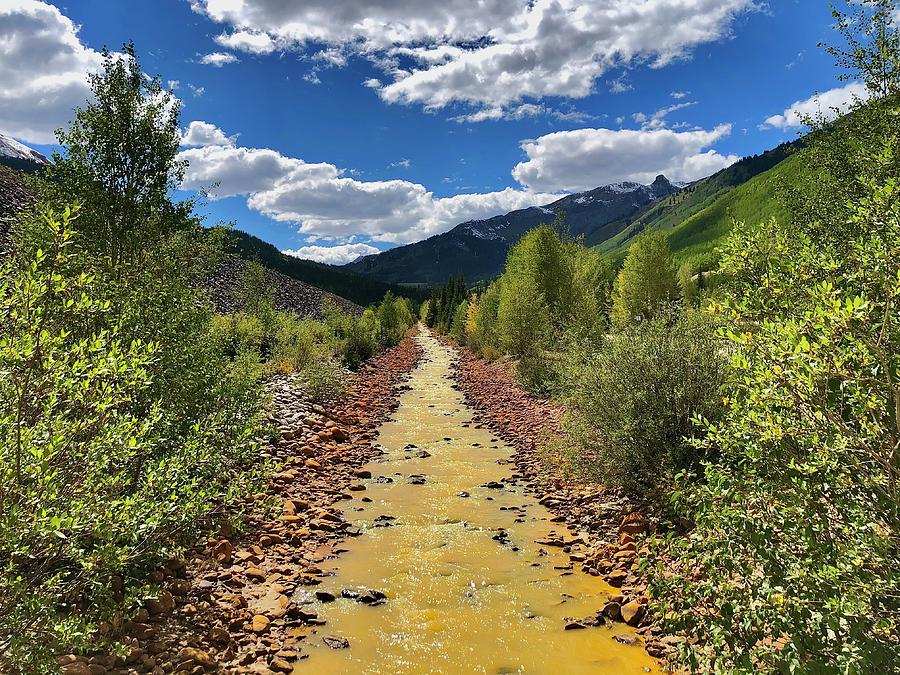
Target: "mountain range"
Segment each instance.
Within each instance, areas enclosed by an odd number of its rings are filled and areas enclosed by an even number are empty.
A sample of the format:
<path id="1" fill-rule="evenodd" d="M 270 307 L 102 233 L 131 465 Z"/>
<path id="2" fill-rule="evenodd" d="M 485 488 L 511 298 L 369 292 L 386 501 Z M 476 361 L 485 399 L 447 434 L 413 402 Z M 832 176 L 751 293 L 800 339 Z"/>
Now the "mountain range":
<path id="1" fill-rule="evenodd" d="M 514 211 L 487 219 L 462 222 L 449 231 L 415 243 L 360 258 L 346 265 L 347 269 L 391 283 L 438 284 L 453 276 L 463 275 L 468 281 L 481 281 L 495 276 L 502 270 L 509 249 L 525 232 L 540 224 L 554 221 L 557 211 L 562 211 L 571 236 L 603 240 L 613 236 L 629 225 L 633 217 L 647 206 L 683 189 L 660 174 L 649 186 L 631 182 L 621 182 L 566 196 L 548 204 Z"/>
<path id="2" fill-rule="evenodd" d="M 487 219 L 462 222 L 449 231 L 418 242 L 359 258 L 343 268 L 389 283 L 431 285 L 444 283 L 451 276 L 463 275 L 468 282 L 488 280 L 502 271 L 510 247 L 530 228 L 554 221 L 557 211 L 562 210 L 570 235 L 583 238 L 587 245 L 597 247 L 616 262 L 621 261 L 633 238 L 646 229 L 657 229 L 667 233 L 673 250 L 679 260 L 710 253 L 719 239 L 730 230 L 732 219 L 755 220 L 784 216 L 775 197 L 778 181 L 787 178 L 793 165 L 789 160 L 800 147 L 802 141 L 795 141 L 743 159 L 709 177 L 688 184 L 671 182 L 661 174 L 650 186 L 629 182 L 618 183 L 567 196 L 546 205 L 519 210 Z"/>
<path id="3" fill-rule="evenodd" d="M 609 256 L 616 263 L 622 260 L 633 238 L 648 228 L 666 232 L 677 260 L 703 261 L 714 256 L 714 249 L 731 228 L 733 220 L 759 221 L 787 217 L 776 196 L 777 188 L 797 172 L 802 139 L 741 160 L 711 176 L 689 184 L 673 183 L 660 174 L 650 185 L 624 181 L 563 197 L 553 202 L 488 218 L 463 222 L 445 233 L 374 255 L 365 256 L 343 266 L 332 266 L 286 256 L 273 246 L 249 234 L 234 230 L 231 252 L 243 258 L 260 261 L 271 270 L 331 292 L 364 306 L 378 299 L 388 290 L 416 297 L 428 292 L 422 287 L 443 284 L 449 277 L 462 275 L 469 283 L 488 280 L 501 273 L 511 246 L 532 227 L 554 221 L 558 212 L 562 212 L 568 232 Z M 50 164 L 48 158 L 0 132 L 0 165 L 35 174 Z M 0 174 L 0 206 L 18 192 L 10 187 L 21 184 L 12 173 Z M 10 219 L 0 214 L 0 239 Z"/>

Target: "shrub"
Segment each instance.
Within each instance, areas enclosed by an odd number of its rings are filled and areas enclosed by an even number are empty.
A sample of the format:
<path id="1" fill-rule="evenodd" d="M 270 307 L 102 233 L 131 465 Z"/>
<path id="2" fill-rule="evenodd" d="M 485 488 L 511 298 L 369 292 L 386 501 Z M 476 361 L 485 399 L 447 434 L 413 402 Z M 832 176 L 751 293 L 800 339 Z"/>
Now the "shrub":
<path id="1" fill-rule="evenodd" d="M 849 226 L 862 233 L 847 252 L 824 247 L 802 232 L 771 224 L 756 232 L 738 227 L 727 245 L 724 265 L 738 279 L 766 278 L 766 284 L 738 284 L 717 308 L 738 328 L 727 334 L 735 348 L 729 380 L 730 390 L 724 419 L 710 427 L 706 446 L 722 454 L 720 460 L 705 467 L 704 483 L 679 486 L 676 505 L 697 523 L 692 536 L 661 544 L 663 558 L 680 561 L 672 574 L 661 563 L 654 571 L 651 588 L 666 618 L 666 629 L 697 636 L 698 645 L 686 645 L 680 657 L 695 669 L 723 671 L 888 672 L 900 661 L 900 604 L 900 556 L 896 547 L 900 530 L 900 471 L 896 458 L 898 420 L 900 344 L 895 305 L 900 289 L 900 185 L 892 178 L 859 205 Z"/>
<path id="2" fill-rule="evenodd" d="M 361 363 L 372 356 L 378 350 L 377 329 L 377 321 L 372 310 L 367 309 L 359 319 L 350 319 L 346 333 L 345 361 L 350 368 L 358 368 Z"/>
<path id="3" fill-rule="evenodd" d="M 710 319 L 698 311 L 683 311 L 674 305 L 658 311 L 654 318 L 637 325 L 627 325 L 611 334 L 599 347 L 584 343 L 564 368 L 563 378 L 569 383 L 565 428 L 574 443 L 574 463 L 583 471 L 609 485 L 620 486 L 633 495 L 654 496 L 666 491 L 676 472 L 697 467 L 701 455 L 689 440 L 697 431 L 692 418 L 717 419 L 720 409 L 724 359 Z"/>
<path id="4" fill-rule="evenodd" d="M 323 403 L 337 399 L 346 391 L 347 374 L 336 359 L 326 356 L 306 364 L 301 373 L 310 400 L 315 403 Z"/>
<path id="5" fill-rule="evenodd" d="M 242 313 L 227 315 L 217 315 L 212 318 L 212 331 L 214 338 L 219 344 L 223 352 L 233 358 L 241 352 L 263 353 L 263 345 L 267 338 L 264 324 L 258 317 Z"/>
<path id="6" fill-rule="evenodd" d="M 111 297 L 109 281 L 90 271 L 90 258 L 80 248 L 70 227 L 71 213 L 44 212 L 32 229 L 46 245 L 25 256 L 26 265 L 5 264 L 0 271 L 0 486 L 0 640 L 10 667 L 35 673 L 53 669 L 52 654 L 104 640 L 96 629 L 142 599 L 147 572 L 165 561 L 182 545 L 192 543 L 223 503 L 256 486 L 256 475 L 248 470 L 256 456 L 253 438 L 260 428 L 259 389 L 246 373 L 228 370 L 209 332 L 209 313 L 192 297 L 167 311 L 182 339 L 155 330 L 156 316 L 149 316 L 150 339 L 134 336 L 133 310 L 119 294 Z M 182 386 L 162 386 L 173 364 L 188 365 Z"/>
<path id="7" fill-rule="evenodd" d="M 472 350 L 477 352 L 479 347 L 477 340 L 478 324 L 479 302 L 479 295 L 474 292 L 467 305 L 466 314 L 463 326 L 463 332 L 465 343 Z"/>
<path id="8" fill-rule="evenodd" d="M 323 358 L 326 350 L 322 344 L 323 331 L 322 326 L 311 320 L 304 320 L 291 313 L 279 313 L 275 319 L 276 332 L 273 340 L 274 348 L 272 358 L 278 368 L 284 372 L 295 372 L 303 370 L 308 365 L 316 362 Z"/>
<path id="9" fill-rule="evenodd" d="M 398 344 L 409 329 L 415 322 L 415 315 L 408 299 L 396 297 L 389 291 L 375 310 L 375 316 L 377 320 L 378 343 L 383 347 L 389 347 Z"/>
<path id="10" fill-rule="evenodd" d="M 458 305 L 454 313 L 450 328 L 449 335 L 460 344 L 464 345 L 466 341 L 465 329 L 469 305 L 469 301 L 464 299 Z"/>
<path id="11" fill-rule="evenodd" d="M 504 277 L 500 286 L 499 300 L 497 310 L 497 330 L 500 344 L 507 353 L 519 356 L 532 355 L 546 347 L 551 330 L 549 309 L 536 283 L 531 279 L 523 275 L 519 276 Z"/>
<path id="12" fill-rule="evenodd" d="M 474 344 L 481 356 L 491 359 L 497 357 L 499 353 L 497 330 L 498 312 L 500 301 L 500 282 L 494 282 L 488 286 L 480 296 L 477 303 L 477 310 L 475 315 Z"/>

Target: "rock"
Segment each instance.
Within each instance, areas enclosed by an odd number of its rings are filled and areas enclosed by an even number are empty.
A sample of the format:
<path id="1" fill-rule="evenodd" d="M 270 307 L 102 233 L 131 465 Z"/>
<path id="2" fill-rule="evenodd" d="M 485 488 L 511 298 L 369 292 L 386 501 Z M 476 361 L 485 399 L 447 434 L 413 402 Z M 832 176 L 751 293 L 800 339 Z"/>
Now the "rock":
<path id="1" fill-rule="evenodd" d="M 290 663 L 283 659 L 278 657 L 274 657 L 269 664 L 269 667 L 274 671 L 284 673 L 289 673 L 293 672 L 293 668 Z"/>
<path id="2" fill-rule="evenodd" d="M 175 579 L 170 586 L 170 588 L 172 593 L 177 596 L 185 596 L 190 592 L 191 586 L 190 580 L 182 579 Z"/>
<path id="3" fill-rule="evenodd" d="M 645 606 L 637 601 L 631 601 L 621 607 L 621 614 L 623 621 L 629 625 L 634 626 L 638 626 L 646 611 Z"/>
<path id="4" fill-rule="evenodd" d="M 212 552 L 214 557 L 223 564 L 230 564 L 232 559 L 233 551 L 233 547 L 230 541 L 226 539 L 222 539 L 213 546 Z"/>
<path id="5" fill-rule="evenodd" d="M 206 669 L 211 669 L 217 666 L 216 661 L 206 652 L 198 648 L 185 647 L 179 651 L 176 659 L 179 663 L 181 667 L 189 666 L 201 666 Z"/>
<path id="6" fill-rule="evenodd" d="M 251 623 L 251 630 L 258 634 L 262 634 L 268 631 L 271 621 L 266 615 L 258 614 L 253 617 Z"/>
<path id="7" fill-rule="evenodd" d="M 570 620 L 565 625 L 564 630 L 576 630 L 585 629 L 586 627 L 582 622 L 578 621 Z"/>
<path id="8" fill-rule="evenodd" d="M 214 643 L 225 644 L 229 643 L 231 639 L 228 631 L 220 627 L 214 627 L 209 630 L 208 636 L 209 640 Z"/>
<path id="9" fill-rule="evenodd" d="M 356 478 L 363 479 L 368 479 L 372 478 L 372 472 L 366 469 L 354 469 L 352 473 Z"/>
<path id="10" fill-rule="evenodd" d="M 612 620 L 619 620 L 621 616 L 621 605 L 617 602 L 607 602 L 603 609 L 603 614 Z"/>
<path id="11" fill-rule="evenodd" d="M 248 566 L 245 571 L 245 575 L 249 578 L 258 580 L 259 581 L 266 581 L 266 573 L 258 567 L 252 566 Z"/>
<path id="12" fill-rule="evenodd" d="M 62 671 L 63 675 L 93 675 L 89 664 L 82 661 L 73 661 L 62 666 Z"/>
<path id="13" fill-rule="evenodd" d="M 175 607 L 175 601 L 171 592 L 164 590 L 159 593 L 157 598 L 153 599 L 148 599 L 145 603 L 146 608 L 150 615 L 157 616 L 171 613 Z"/>
<path id="14" fill-rule="evenodd" d="M 331 649 L 345 649 L 350 647 L 349 641 L 345 638 L 339 636 L 327 635 L 322 638 L 324 643 Z"/>
<path id="15" fill-rule="evenodd" d="M 615 570 L 606 576 L 606 580 L 611 586 L 616 587 L 621 587 L 627 578 L 628 574 L 625 570 Z"/>
<path id="16" fill-rule="evenodd" d="M 633 513 L 623 517 L 620 527 L 620 532 L 632 535 L 647 532 L 649 525 L 644 517 L 637 513 Z"/>
<path id="17" fill-rule="evenodd" d="M 315 591 L 315 597 L 320 601 L 324 603 L 332 602 L 337 599 L 335 595 L 327 591 L 321 590 Z"/>

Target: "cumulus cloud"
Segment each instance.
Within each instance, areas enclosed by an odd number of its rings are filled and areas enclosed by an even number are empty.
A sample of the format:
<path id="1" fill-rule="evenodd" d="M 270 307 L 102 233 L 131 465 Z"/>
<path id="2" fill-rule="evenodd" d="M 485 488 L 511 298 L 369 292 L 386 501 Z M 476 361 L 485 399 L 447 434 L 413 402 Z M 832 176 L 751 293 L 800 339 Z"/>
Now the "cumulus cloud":
<path id="1" fill-rule="evenodd" d="M 210 123 L 203 121 L 192 121 L 187 129 L 182 136 L 181 145 L 185 147 L 222 146 L 232 146 L 237 136 L 227 136 L 221 129 Z"/>
<path id="2" fill-rule="evenodd" d="M 709 147 L 730 133 L 731 125 L 721 125 L 711 130 L 696 130 L 681 132 L 660 128 L 633 130 L 623 129 L 589 128 L 553 133 L 521 143 L 528 160 L 518 163 L 511 174 L 527 189 L 534 191 L 581 191 L 622 180 L 649 183 L 660 173 L 675 181 L 689 181 L 704 177 L 737 161 L 739 157 L 733 154 L 723 155 Z"/>
<path id="3" fill-rule="evenodd" d="M 277 49 L 276 42 L 267 33 L 242 30 L 231 33 L 227 33 L 217 36 L 215 40 L 219 45 L 228 48 L 255 54 L 269 54 Z"/>
<path id="4" fill-rule="evenodd" d="M 804 100 L 795 102 L 780 114 L 774 115 L 766 119 L 762 127 L 786 130 L 803 126 L 803 120 L 807 117 L 816 117 L 820 115 L 827 119 L 831 119 L 847 111 L 856 99 L 866 100 L 871 94 L 863 83 L 853 82 L 844 86 L 832 89 Z"/>
<path id="5" fill-rule="evenodd" d="M 383 100 L 393 103 L 420 104 L 432 110 L 459 101 L 490 110 L 548 96 L 583 97 L 592 93 L 596 80 L 613 67 L 648 62 L 656 68 L 688 55 L 695 46 L 726 38 L 737 15 L 758 8 L 754 0 L 534 0 L 530 2 L 505 0 L 448 0 L 438 3 L 413 0 L 373 3 L 362 0 L 308 0 L 302 3 L 288 3 L 281 0 L 192 0 L 194 10 L 231 27 L 235 32 L 226 38 L 230 47 L 252 51 L 257 46 L 230 37 L 234 35 L 264 35 L 286 48 L 306 49 L 319 44 L 367 57 L 393 79 L 376 88 Z"/>
<path id="6" fill-rule="evenodd" d="M 237 57 L 232 54 L 223 52 L 214 52 L 204 55 L 200 60 L 201 63 L 207 65 L 211 65 L 215 67 L 220 67 L 238 61 Z"/>
<path id="7" fill-rule="evenodd" d="M 404 180 L 363 181 L 347 176 L 344 171 L 331 164 L 306 162 L 269 149 L 220 144 L 195 147 L 184 150 L 178 155 L 189 163 L 182 186 L 186 189 L 207 189 L 212 199 L 236 196 L 245 196 L 249 207 L 277 221 L 296 224 L 300 232 L 309 235 L 344 238 L 360 234 L 382 242 L 409 243 L 442 232 L 465 220 L 487 217 L 551 201 L 557 196 L 509 188 L 498 192 L 469 194 L 439 198 L 420 184 Z"/>
<path id="8" fill-rule="evenodd" d="M 342 265 L 353 261 L 362 256 L 380 253 L 379 249 L 368 244 L 359 243 L 330 246 L 323 246 L 315 245 L 303 246 L 296 249 L 282 250 L 284 254 L 295 257 L 333 265 Z"/>
<path id="9" fill-rule="evenodd" d="M 52 130 L 65 125 L 71 119 L 73 108 L 83 106 L 91 94 L 86 75 L 101 68 L 101 54 L 81 44 L 76 26 L 53 5 L 35 0 L 13 0 L 0 3 L 0 111 L 0 129 L 12 136 L 34 143 L 53 143 Z"/>

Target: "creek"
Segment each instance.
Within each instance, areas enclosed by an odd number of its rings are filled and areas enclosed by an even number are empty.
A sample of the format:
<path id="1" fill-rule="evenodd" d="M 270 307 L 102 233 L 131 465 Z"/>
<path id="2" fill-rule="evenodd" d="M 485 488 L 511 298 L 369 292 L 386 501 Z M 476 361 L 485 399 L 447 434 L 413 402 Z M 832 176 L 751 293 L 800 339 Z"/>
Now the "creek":
<path id="1" fill-rule="evenodd" d="M 334 573 L 315 589 L 338 597 L 323 603 L 310 594 L 309 602 L 328 624 L 307 642 L 310 658 L 297 663 L 295 673 L 449 673 L 615 674 L 656 672 L 658 668 L 639 644 L 623 644 L 613 638 L 634 635 L 623 623 L 565 631 L 567 620 L 595 615 L 613 589 L 598 578 L 582 573 L 561 548 L 537 543 L 562 536 L 572 540 L 573 534 L 552 520 L 552 514 L 519 486 L 503 483 L 515 469 L 510 459 L 513 450 L 477 424 L 452 379 L 453 352 L 423 330 L 416 338 L 423 350 L 423 359 L 411 375 L 392 420 L 382 426 L 378 439 L 386 454 L 366 467 L 372 474 L 347 502 L 345 517 L 364 532 L 345 544 L 346 551 L 333 561 Z M 350 643 L 348 648 L 335 648 L 334 636 Z"/>

